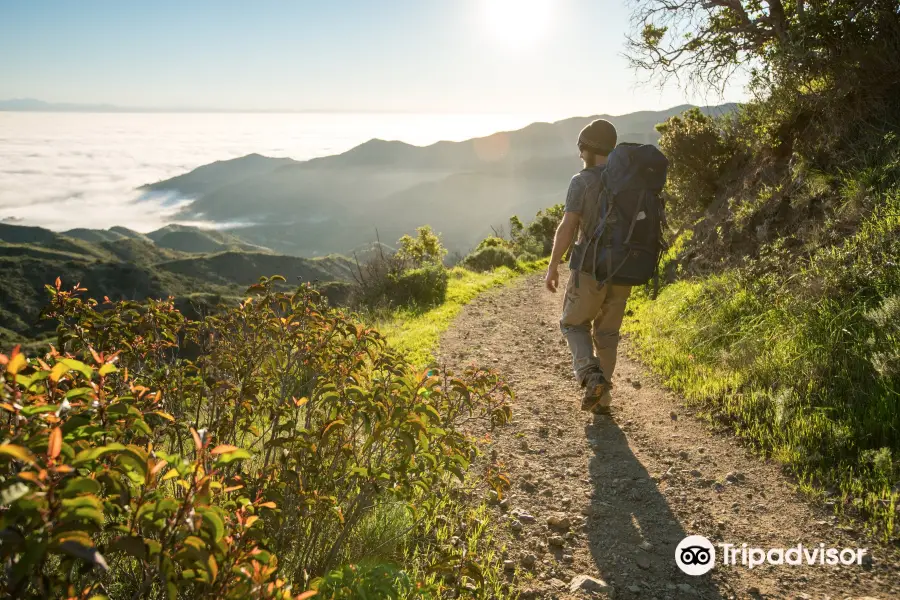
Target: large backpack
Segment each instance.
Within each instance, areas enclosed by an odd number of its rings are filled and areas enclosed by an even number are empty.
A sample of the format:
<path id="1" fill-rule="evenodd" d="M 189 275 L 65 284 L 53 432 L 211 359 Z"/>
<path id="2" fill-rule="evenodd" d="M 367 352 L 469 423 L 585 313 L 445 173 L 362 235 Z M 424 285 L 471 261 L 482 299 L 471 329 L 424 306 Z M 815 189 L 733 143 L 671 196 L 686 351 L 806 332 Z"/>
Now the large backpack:
<path id="1" fill-rule="evenodd" d="M 600 186 L 599 209 L 600 220 L 584 250 L 594 253 L 594 276 L 601 285 L 608 283 L 623 285 L 643 285 L 656 277 L 660 257 L 665 247 L 663 239 L 664 208 L 661 193 L 666 181 L 668 161 L 656 146 L 628 143 L 622 143 L 617 146 L 609 156 Z"/>

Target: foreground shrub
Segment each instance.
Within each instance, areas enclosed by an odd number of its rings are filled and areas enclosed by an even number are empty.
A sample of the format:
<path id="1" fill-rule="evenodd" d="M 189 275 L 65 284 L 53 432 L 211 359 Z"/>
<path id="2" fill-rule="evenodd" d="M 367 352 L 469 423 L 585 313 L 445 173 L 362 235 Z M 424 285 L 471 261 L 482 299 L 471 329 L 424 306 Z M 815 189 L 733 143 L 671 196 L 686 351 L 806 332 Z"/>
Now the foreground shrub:
<path id="1" fill-rule="evenodd" d="M 481 272 L 492 270 L 499 267 L 507 267 L 514 270 L 518 264 L 515 256 L 512 251 L 504 247 L 498 246 L 487 246 L 479 249 L 468 256 L 463 262 L 463 266 L 468 269 Z"/>
<path id="2" fill-rule="evenodd" d="M 413 525 L 434 517 L 441 500 L 465 475 L 478 448 L 458 427 L 461 420 L 482 417 L 487 428 L 508 420 L 508 388 L 494 374 L 472 368 L 458 379 L 446 373 L 416 373 L 387 347 L 379 333 L 343 313 L 328 310 L 314 291 L 274 292 L 275 278 L 250 288 L 251 296 L 237 306 L 195 322 L 186 320 L 169 301 L 121 302 L 97 310 L 96 302 L 80 299 L 80 289 L 63 290 L 58 279 L 46 315 L 58 322 L 57 349 L 40 358 L 28 358 L 17 350 L 0 357 L 0 410 L 4 414 L 0 455 L 0 528 L 2 532 L 0 588 L 8 597 L 289 598 L 310 587 L 334 590 L 343 564 L 367 558 L 350 555 L 351 542 L 371 514 L 383 506 L 406 506 Z M 375 589 L 393 567 L 364 569 L 359 589 Z M 448 548 L 442 566 L 456 578 L 465 576 L 463 559 Z M 502 490 L 504 479 L 491 470 L 490 483 Z M 397 575 L 390 585 L 402 587 L 405 575 Z"/>

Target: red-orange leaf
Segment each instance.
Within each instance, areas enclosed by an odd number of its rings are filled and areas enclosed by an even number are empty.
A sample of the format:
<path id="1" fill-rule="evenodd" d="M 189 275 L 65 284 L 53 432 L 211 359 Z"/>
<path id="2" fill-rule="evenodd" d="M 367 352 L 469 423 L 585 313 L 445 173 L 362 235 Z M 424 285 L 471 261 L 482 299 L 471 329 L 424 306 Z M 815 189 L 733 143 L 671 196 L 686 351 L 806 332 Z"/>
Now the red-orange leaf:
<path id="1" fill-rule="evenodd" d="M 311 590 L 303 593 L 299 595 L 294 599 L 297 600 L 305 600 L 312 597 L 317 595 L 319 593 L 315 590 Z"/>
<path id="2" fill-rule="evenodd" d="M 228 453 L 233 452 L 239 449 L 238 447 L 231 445 L 223 444 L 218 446 L 211 450 L 211 454 L 215 455 Z"/>
<path id="3" fill-rule="evenodd" d="M 202 442 L 200 437 L 197 431 L 193 428 L 191 428 L 190 431 L 195 443 L 196 450 L 199 452 L 202 448 Z"/>
<path id="4" fill-rule="evenodd" d="M 55 459 L 60 454 L 62 443 L 62 433 L 60 428 L 56 427 L 51 432 L 47 452 L 47 456 L 51 459 Z"/>

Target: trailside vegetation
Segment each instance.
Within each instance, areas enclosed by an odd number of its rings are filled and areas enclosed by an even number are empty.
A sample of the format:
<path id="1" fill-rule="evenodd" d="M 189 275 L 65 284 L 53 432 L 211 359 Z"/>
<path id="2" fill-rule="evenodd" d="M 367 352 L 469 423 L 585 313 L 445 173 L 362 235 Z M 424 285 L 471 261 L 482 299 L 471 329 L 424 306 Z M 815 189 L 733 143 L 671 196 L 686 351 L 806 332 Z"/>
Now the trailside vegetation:
<path id="1" fill-rule="evenodd" d="M 51 300 L 43 315 L 57 324 L 55 344 L 47 354 L 31 357 L 16 349 L 0 356 L 0 465 L 1 595 L 20 598 L 268 598 L 447 597 L 501 597 L 498 561 L 486 543 L 490 534 L 477 505 L 463 502 L 487 483 L 501 494 L 508 483 L 496 464 L 483 460 L 483 476 L 470 472 L 479 450 L 473 438 L 509 420 L 510 388 L 493 372 L 473 367 L 457 375 L 438 370 L 418 371 L 387 346 L 381 334 L 345 312 L 328 308 L 311 287 L 279 292 L 277 276 L 250 287 L 245 301 L 195 320 L 188 320 L 168 301 L 98 303 L 83 297 L 83 287 L 47 286 Z"/>
<path id="2" fill-rule="evenodd" d="M 448 273 L 442 261 L 447 253 L 438 236 L 428 224 L 418 228 L 416 237 L 405 235 L 398 240 L 398 251 L 386 254 L 380 246 L 376 255 L 364 265 L 358 265 L 354 275 L 356 283 L 350 297 L 351 305 L 364 310 L 381 312 L 395 310 L 399 308 L 426 309 L 443 303 L 447 295 Z"/>
<path id="3" fill-rule="evenodd" d="M 779 460 L 798 478 L 801 487 L 839 513 L 859 518 L 884 539 L 897 539 L 900 510 L 900 229 L 900 65 L 894 58 L 900 49 L 900 6 L 895 0 L 816 2 L 790 1 L 695 1 L 638 0 L 630 52 L 633 63 L 661 77 L 682 76 L 692 82 L 719 85 L 740 65 L 749 66 L 755 99 L 727 116 L 712 118 L 693 111 L 662 124 L 660 145 L 671 161 L 667 204 L 676 242 L 664 260 L 668 285 L 655 302 L 637 293 L 626 328 L 633 336 L 636 350 L 674 387 L 762 452 Z"/>

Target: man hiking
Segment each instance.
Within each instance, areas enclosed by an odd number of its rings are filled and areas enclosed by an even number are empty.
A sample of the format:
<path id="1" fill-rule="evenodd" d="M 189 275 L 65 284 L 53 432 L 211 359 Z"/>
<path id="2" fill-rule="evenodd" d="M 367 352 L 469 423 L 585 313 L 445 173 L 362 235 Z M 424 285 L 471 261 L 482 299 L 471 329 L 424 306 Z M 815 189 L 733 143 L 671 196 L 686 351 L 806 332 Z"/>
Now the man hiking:
<path id="1" fill-rule="evenodd" d="M 665 179 L 666 159 L 655 147 L 623 143 L 616 149 L 617 133 L 612 123 L 602 119 L 593 121 L 581 131 L 577 142 L 584 169 L 573 177 L 568 189 L 563 218 L 556 232 L 545 283 L 548 290 L 555 293 L 559 284 L 558 265 L 578 233 L 569 264 L 571 270 L 564 298 L 560 327 L 572 353 L 575 378 L 584 389 L 582 409 L 599 414 L 609 414 L 611 381 L 615 369 L 620 331 L 632 285 L 647 283 L 655 273 L 661 249 L 662 206 L 659 198 Z"/>

